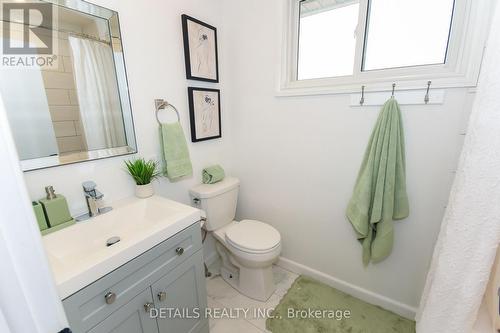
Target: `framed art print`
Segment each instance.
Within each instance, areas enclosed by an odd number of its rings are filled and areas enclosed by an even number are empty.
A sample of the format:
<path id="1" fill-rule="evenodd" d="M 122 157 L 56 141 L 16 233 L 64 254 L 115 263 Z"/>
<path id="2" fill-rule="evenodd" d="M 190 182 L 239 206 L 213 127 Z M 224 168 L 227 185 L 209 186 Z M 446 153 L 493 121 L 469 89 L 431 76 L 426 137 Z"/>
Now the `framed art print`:
<path id="1" fill-rule="evenodd" d="M 189 87 L 188 90 L 190 115 L 191 135 L 192 142 L 196 142 L 214 139 L 221 137 L 221 125 L 220 90 L 216 89 L 201 88 Z"/>
<path id="2" fill-rule="evenodd" d="M 182 15 L 182 21 L 184 45 L 186 72 L 187 79 L 219 83 L 218 70 L 217 32 L 216 28 L 196 19 L 186 15 Z"/>

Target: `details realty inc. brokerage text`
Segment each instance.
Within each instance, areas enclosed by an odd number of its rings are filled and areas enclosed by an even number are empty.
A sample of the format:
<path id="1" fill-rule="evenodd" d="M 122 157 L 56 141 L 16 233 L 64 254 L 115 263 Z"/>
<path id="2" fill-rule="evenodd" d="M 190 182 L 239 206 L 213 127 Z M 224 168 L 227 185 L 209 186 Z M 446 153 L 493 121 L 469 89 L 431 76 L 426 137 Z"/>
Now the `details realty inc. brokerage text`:
<path id="1" fill-rule="evenodd" d="M 160 319 L 198 319 L 203 317 L 213 319 L 242 319 L 275 318 L 280 319 L 284 317 L 291 319 L 295 318 L 300 319 L 325 319 L 342 320 L 351 318 L 351 310 L 338 310 L 313 309 L 309 308 L 305 309 L 300 309 L 288 308 L 284 315 L 275 314 L 274 309 L 270 308 L 185 308 L 163 307 L 161 308 L 154 308 L 150 309 L 149 314 L 151 318 Z"/>

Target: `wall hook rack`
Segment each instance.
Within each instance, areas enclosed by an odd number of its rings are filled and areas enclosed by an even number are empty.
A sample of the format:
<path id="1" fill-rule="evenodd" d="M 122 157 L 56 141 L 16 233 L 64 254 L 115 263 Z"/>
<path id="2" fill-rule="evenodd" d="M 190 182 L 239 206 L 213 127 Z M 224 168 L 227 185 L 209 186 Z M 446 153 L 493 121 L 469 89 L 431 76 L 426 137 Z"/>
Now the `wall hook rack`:
<path id="1" fill-rule="evenodd" d="M 392 86 L 392 91 L 391 98 L 394 98 L 395 91 L 396 83 L 393 83 Z"/>

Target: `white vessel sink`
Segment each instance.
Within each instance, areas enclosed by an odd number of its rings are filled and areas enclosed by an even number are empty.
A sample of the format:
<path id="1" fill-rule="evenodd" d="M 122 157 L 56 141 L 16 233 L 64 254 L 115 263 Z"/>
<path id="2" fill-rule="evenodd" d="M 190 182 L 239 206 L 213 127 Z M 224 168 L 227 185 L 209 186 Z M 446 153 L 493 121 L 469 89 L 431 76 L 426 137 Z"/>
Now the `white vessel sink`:
<path id="1" fill-rule="evenodd" d="M 43 237 L 43 241 L 54 275 L 60 297 L 63 299 L 100 278 L 158 244 L 200 220 L 200 210 L 157 196 L 146 199 L 131 198 L 114 203 L 112 211 Z M 113 237 L 119 237 L 120 241 L 111 246 L 107 246 L 107 240 Z"/>

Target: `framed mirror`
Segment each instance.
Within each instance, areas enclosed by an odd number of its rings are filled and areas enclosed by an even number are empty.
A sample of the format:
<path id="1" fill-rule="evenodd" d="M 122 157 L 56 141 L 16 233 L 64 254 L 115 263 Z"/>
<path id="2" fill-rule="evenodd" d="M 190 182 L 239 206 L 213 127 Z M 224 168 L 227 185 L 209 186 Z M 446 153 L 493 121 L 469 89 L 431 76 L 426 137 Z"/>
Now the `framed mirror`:
<path id="1" fill-rule="evenodd" d="M 1 43 L 3 52 L 0 70 L 0 90 L 14 137 L 23 170 L 26 171 L 116 156 L 137 153 L 137 148 L 132 115 L 118 14 L 114 11 L 81 0 L 23 1 L 10 1 L 0 0 L 2 7 Z"/>

